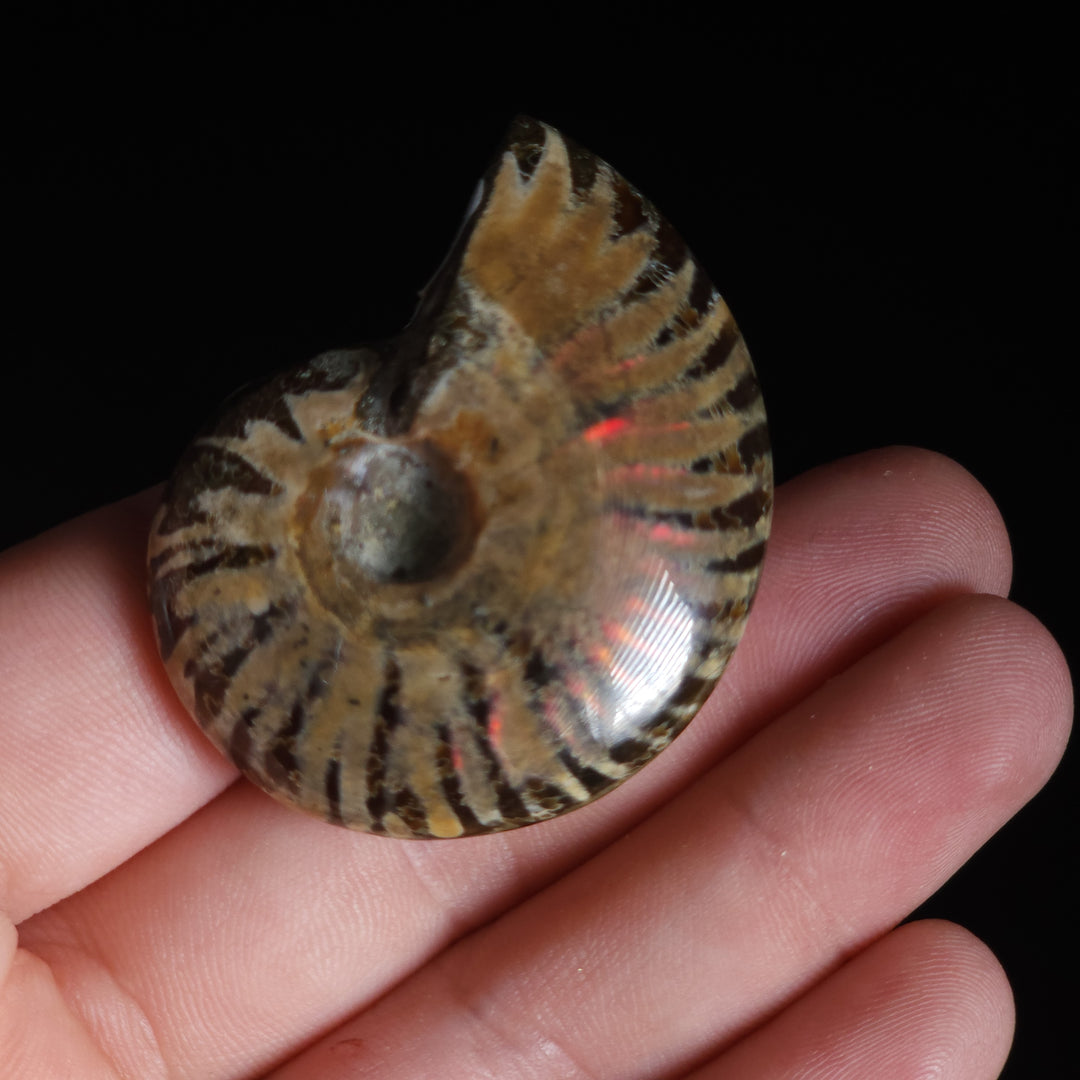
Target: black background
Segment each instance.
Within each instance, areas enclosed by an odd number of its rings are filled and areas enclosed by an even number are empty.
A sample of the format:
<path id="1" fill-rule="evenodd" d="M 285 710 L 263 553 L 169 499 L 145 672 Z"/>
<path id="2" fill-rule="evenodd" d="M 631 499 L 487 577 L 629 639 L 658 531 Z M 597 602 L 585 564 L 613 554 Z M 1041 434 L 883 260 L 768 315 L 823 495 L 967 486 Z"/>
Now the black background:
<path id="1" fill-rule="evenodd" d="M 1060 26 L 777 23 L 763 31 L 671 4 L 645 18 L 578 6 L 494 12 L 467 4 L 436 18 L 412 9 L 365 24 L 361 12 L 237 5 L 202 18 L 184 7 L 108 18 L 41 5 L 8 27 L 14 90 L 6 99 L 3 139 L 16 185 L 3 210 L 6 273 L 0 450 L 6 496 L 0 516 L 0 548 L 162 479 L 198 422 L 238 385 L 332 347 L 394 332 L 452 238 L 476 180 L 514 112 L 546 119 L 610 161 L 655 201 L 689 241 L 739 317 L 765 389 L 779 481 L 847 453 L 890 443 L 922 444 L 958 459 L 998 500 L 1015 545 L 1015 599 L 1040 617 L 1074 657 L 1075 399 L 1075 183 L 1065 153 L 1075 142 L 1075 85 Z M 994 947 L 1014 982 L 1020 1020 L 1007 1078 L 1071 1075 L 1075 999 L 1062 985 L 1076 962 L 1075 753 L 1046 790 L 920 911 L 962 922 Z"/>

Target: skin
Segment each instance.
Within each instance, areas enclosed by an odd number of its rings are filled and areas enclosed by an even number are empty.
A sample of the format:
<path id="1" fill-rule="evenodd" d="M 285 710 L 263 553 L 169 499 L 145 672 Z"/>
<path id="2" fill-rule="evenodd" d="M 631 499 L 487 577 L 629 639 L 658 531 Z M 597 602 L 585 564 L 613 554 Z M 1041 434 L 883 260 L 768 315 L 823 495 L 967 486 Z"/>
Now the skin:
<path id="1" fill-rule="evenodd" d="M 781 488 L 761 589 L 742 645 L 713 698 L 669 751 L 616 792 L 560 820 L 498 836 L 440 842 L 395 841 L 347 832 L 288 811 L 235 776 L 179 707 L 155 656 L 144 600 L 143 544 L 154 496 L 143 495 L 73 522 L 0 556 L 0 729 L 0 1074 L 10 1080 L 156 1078 L 600 1078 L 991 1078 L 1001 1070 L 1014 1023 L 1008 981 L 987 948 L 958 926 L 931 921 L 895 927 L 1040 789 L 1061 756 L 1071 718 L 1070 680 L 1058 647 L 1033 617 L 1006 601 L 1011 561 L 1005 529 L 987 493 L 955 463 L 924 451 L 889 448 L 818 469 Z"/>

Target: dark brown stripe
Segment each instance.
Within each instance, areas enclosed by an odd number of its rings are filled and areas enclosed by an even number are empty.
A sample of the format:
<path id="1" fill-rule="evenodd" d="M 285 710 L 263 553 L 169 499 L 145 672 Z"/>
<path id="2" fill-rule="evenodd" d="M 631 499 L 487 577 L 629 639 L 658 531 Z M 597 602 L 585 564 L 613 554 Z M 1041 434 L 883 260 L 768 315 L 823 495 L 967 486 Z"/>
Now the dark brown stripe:
<path id="1" fill-rule="evenodd" d="M 299 792 L 300 782 L 300 765 L 295 753 L 297 738 L 307 724 L 307 712 L 304 703 L 297 701 L 293 706 L 288 719 L 275 735 L 274 741 L 264 755 L 263 763 L 267 775 L 275 785 L 286 787 L 294 796 Z"/>
<path id="2" fill-rule="evenodd" d="M 482 672 L 478 667 L 463 661 L 460 666 L 463 678 L 463 699 L 466 709 L 476 722 L 473 732 L 474 744 L 486 763 L 486 780 L 496 797 L 496 802 L 503 821 L 509 825 L 524 825 L 530 820 L 530 814 L 517 793 L 507 779 L 490 742 L 489 724 L 491 713 L 491 702 L 488 689 Z"/>
<path id="3" fill-rule="evenodd" d="M 759 490 L 725 505 L 707 510 L 692 511 L 660 510 L 638 505 L 632 506 L 615 503 L 605 508 L 610 512 L 654 523 L 665 523 L 687 530 L 711 532 L 750 528 L 756 524 L 771 500 L 766 492 Z"/>
<path id="4" fill-rule="evenodd" d="M 512 785 L 508 781 L 490 742 L 489 734 L 486 729 L 474 731 L 475 745 L 487 763 L 487 782 L 495 794 L 500 814 L 508 825 L 526 825 L 531 819 L 531 814 Z M 485 718 L 490 710 L 485 711 Z"/>
<path id="5" fill-rule="evenodd" d="M 159 588 L 157 582 L 150 589 L 150 604 L 161 656 L 164 661 L 168 661 L 175 649 L 177 643 L 194 623 L 194 617 L 179 617 L 173 605 L 173 595 L 166 589 Z"/>
<path id="6" fill-rule="evenodd" d="M 332 674 L 336 665 L 335 652 L 321 659 L 313 668 L 309 678 L 305 696 L 306 704 L 310 705 L 318 699 L 325 696 L 331 687 L 327 676 Z"/>
<path id="7" fill-rule="evenodd" d="M 390 744 L 390 734 L 401 722 L 401 711 L 398 703 L 401 681 L 400 668 L 392 656 L 387 656 L 384 668 L 384 684 L 380 694 L 377 709 L 378 720 L 371 741 L 366 766 L 366 806 L 373 822 L 384 832 L 382 820 L 392 807 L 391 793 L 386 789 L 385 782 Z"/>
<path id="8" fill-rule="evenodd" d="M 673 272 L 680 270 L 688 257 L 686 244 L 671 224 L 664 218 L 657 213 L 656 218 L 656 232 L 657 244 L 652 256 L 653 260 Z"/>
<path id="9" fill-rule="evenodd" d="M 730 321 L 721 328 L 719 333 L 696 363 L 686 371 L 686 378 L 694 380 L 700 379 L 715 372 L 728 361 L 739 338 L 739 333 L 734 323 Z"/>
<path id="10" fill-rule="evenodd" d="M 759 488 L 721 507 L 713 510 L 712 517 L 721 528 L 752 528 L 771 507 L 771 493 L 764 488 Z"/>
<path id="11" fill-rule="evenodd" d="M 749 469 L 755 462 L 769 453 L 769 443 L 767 426 L 763 423 L 747 432 L 739 441 L 737 447 L 740 458 L 745 468 Z"/>
<path id="12" fill-rule="evenodd" d="M 204 668 L 195 668 L 193 682 L 194 706 L 196 717 L 204 727 L 208 726 L 219 716 L 231 680 L 219 670 L 212 670 Z"/>
<path id="13" fill-rule="evenodd" d="M 286 603 L 281 605 L 271 602 L 266 611 L 252 616 L 251 636 L 256 644 L 263 644 L 272 637 L 278 626 L 290 626 L 295 612 L 295 603 Z"/>
<path id="14" fill-rule="evenodd" d="M 375 727 L 368 752 L 365 782 L 367 794 L 365 804 L 372 823 L 373 831 L 386 831 L 382 820 L 391 807 L 391 799 L 385 785 L 386 766 L 389 749 L 389 738 L 385 722 L 378 722 Z"/>
<path id="15" fill-rule="evenodd" d="M 335 756 L 328 761 L 324 779 L 324 788 L 327 804 L 327 816 L 329 821 L 340 824 L 344 822 L 341 809 L 341 761 Z"/>
<path id="16" fill-rule="evenodd" d="M 358 376 L 369 373 L 378 363 L 379 357 L 371 348 L 329 350 L 314 357 L 302 368 L 290 371 L 279 377 L 282 393 L 298 395 L 314 392 L 330 392 L 344 389 Z"/>
<path id="17" fill-rule="evenodd" d="M 391 731 L 400 724 L 402 717 L 398 701 L 401 685 L 401 674 L 399 666 L 393 658 L 389 658 L 386 663 L 384 674 L 384 685 L 380 695 L 377 710 L 379 716 L 386 726 L 387 730 Z"/>
<path id="18" fill-rule="evenodd" d="M 613 761 L 633 767 L 643 764 L 649 758 L 651 751 L 649 745 L 638 739 L 626 739 L 610 748 L 609 755 Z"/>
<path id="19" fill-rule="evenodd" d="M 613 232 L 612 239 L 616 239 L 638 229 L 647 223 L 648 219 L 645 200 L 624 178 L 617 174 L 613 174 L 612 179 L 615 205 L 612 217 Z"/>
<path id="20" fill-rule="evenodd" d="M 214 444 L 197 441 L 185 453 L 165 492 L 164 503 L 167 508 L 158 530 L 159 535 L 168 535 L 180 529 L 205 521 L 205 514 L 197 508 L 198 499 L 204 492 L 233 488 L 242 493 L 267 497 L 279 495 L 283 489 L 271 478 L 262 473 L 240 454 Z"/>
<path id="21" fill-rule="evenodd" d="M 225 549 L 208 559 L 172 570 L 155 578 L 150 585 L 149 600 L 156 628 L 160 651 L 163 659 L 168 661 L 181 637 L 195 622 L 194 617 L 181 618 L 175 610 L 175 599 L 185 586 L 200 577 L 222 570 L 240 569 L 264 563 L 275 557 L 275 549 L 266 545 L 237 545 Z"/>
<path id="22" fill-rule="evenodd" d="M 399 816 L 410 830 L 419 835 L 431 835 L 425 806 L 423 800 L 408 786 L 394 793 L 392 804 L 393 812 Z M 380 821 L 383 831 L 385 831 L 385 824 Z"/>
<path id="23" fill-rule="evenodd" d="M 559 674 L 558 669 L 547 662 L 540 648 L 534 648 L 530 654 L 524 669 L 524 677 L 534 690 L 539 690 L 556 679 Z"/>
<path id="24" fill-rule="evenodd" d="M 729 406 L 736 410 L 744 410 L 758 400 L 761 396 L 761 388 L 753 371 L 748 371 L 726 395 L 726 400 Z"/>
<path id="25" fill-rule="evenodd" d="M 761 541 L 745 549 L 735 556 L 727 559 L 709 560 L 705 565 L 705 569 L 710 572 L 721 573 L 732 573 L 749 571 L 759 566 L 764 558 L 765 543 Z"/>
<path id="26" fill-rule="evenodd" d="M 245 438 L 249 422 L 261 420 L 274 424 L 288 437 L 298 442 L 303 442 L 303 435 L 286 401 L 289 396 L 299 397 L 318 392 L 330 392 L 342 389 L 377 362 L 377 355 L 371 349 L 332 350 L 317 356 L 301 367 L 274 377 L 242 396 L 234 395 L 226 403 L 212 430 L 215 435 Z"/>
<path id="27" fill-rule="evenodd" d="M 195 562 L 168 572 L 157 579 L 152 587 L 164 590 L 170 595 L 174 595 L 190 582 L 202 576 L 221 570 L 243 569 L 262 564 L 273 559 L 276 554 L 276 549 L 269 545 L 232 545 L 223 549 L 213 556 L 200 562 Z"/>
<path id="28" fill-rule="evenodd" d="M 477 723 L 480 728 L 486 731 L 490 715 L 491 707 L 490 699 L 485 698 L 471 698 L 466 701 L 466 708 L 469 713 Z"/>
<path id="29" fill-rule="evenodd" d="M 703 700 L 707 695 L 714 684 L 714 680 L 707 680 L 691 675 L 684 678 L 672 697 L 669 706 L 677 706 L 682 707 L 691 706 Z"/>
<path id="30" fill-rule="evenodd" d="M 623 297 L 623 303 L 629 304 L 645 296 L 659 288 L 670 279 L 670 273 L 660 264 L 650 261 L 645 267 Z"/>
<path id="31" fill-rule="evenodd" d="M 661 350 L 666 346 L 675 338 L 676 334 L 675 328 L 671 323 L 667 323 L 662 328 L 652 341 L 651 348 L 657 351 Z"/>
<path id="32" fill-rule="evenodd" d="M 303 442 L 303 435 L 282 395 L 280 379 L 272 379 L 244 396 L 237 404 L 230 407 L 213 427 L 213 432 L 216 436 L 243 439 L 247 437 L 249 424 L 258 420 L 272 423 L 288 438 L 297 442 Z"/>
<path id="33" fill-rule="evenodd" d="M 594 187 L 601 163 L 599 159 L 589 151 L 583 148 L 573 140 L 562 136 L 567 149 L 572 190 L 579 199 L 585 199 Z"/>
<path id="34" fill-rule="evenodd" d="M 687 303 L 696 313 L 703 313 L 709 309 L 716 300 L 716 291 L 711 281 L 702 268 L 691 254 L 691 259 L 695 268 L 695 273 Z"/>
<path id="35" fill-rule="evenodd" d="M 223 675 L 230 679 L 235 675 L 254 648 L 254 643 L 245 642 L 233 649 L 222 658 L 220 664 L 220 669 Z"/>
<path id="36" fill-rule="evenodd" d="M 731 614 L 733 605 L 733 600 L 727 600 L 723 602 L 712 602 L 691 604 L 692 609 L 699 617 L 708 622 L 718 623 L 727 620 Z"/>
<path id="37" fill-rule="evenodd" d="M 530 180 L 539 164 L 547 139 L 547 132 L 543 126 L 531 117 L 520 115 L 513 122 L 506 138 L 507 148 L 514 155 L 521 177 L 525 180 Z"/>
<path id="38" fill-rule="evenodd" d="M 654 718 L 649 726 L 648 733 L 652 741 L 651 752 L 655 753 L 669 742 L 685 723 L 687 719 L 676 716 L 672 709 L 665 709 Z"/>
<path id="39" fill-rule="evenodd" d="M 467 661 L 461 661 L 459 665 L 462 681 L 463 695 L 472 712 L 472 705 L 485 699 L 487 693 L 486 682 L 482 670 Z"/>
<path id="40" fill-rule="evenodd" d="M 148 570 L 151 577 L 155 576 L 160 568 L 162 566 L 180 554 L 191 554 L 209 549 L 219 548 L 221 544 L 221 539 L 214 537 L 189 541 L 178 544 L 169 545 L 148 561 Z"/>
<path id="41" fill-rule="evenodd" d="M 440 778 L 439 783 L 445 799 L 461 824 L 464 832 L 470 835 L 486 830 L 464 798 L 460 777 L 453 765 L 453 748 L 450 730 L 447 724 L 439 724 L 435 731 L 438 742 L 436 753 L 436 766 Z"/>
<path id="42" fill-rule="evenodd" d="M 227 746 L 227 754 L 236 767 L 246 772 L 251 769 L 252 733 L 254 722 L 261 713 L 261 709 L 253 707 L 244 710 L 233 726 Z"/>
<path id="43" fill-rule="evenodd" d="M 567 747 L 558 753 L 559 759 L 564 765 L 586 789 L 592 797 L 596 797 L 617 784 L 616 780 L 580 762 Z"/>
<path id="44" fill-rule="evenodd" d="M 529 777 L 524 786 L 530 799 L 536 803 L 544 810 L 554 815 L 577 805 L 578 801 L 572 797 L 560 787 L 549 780 L 539 777 Z"/>

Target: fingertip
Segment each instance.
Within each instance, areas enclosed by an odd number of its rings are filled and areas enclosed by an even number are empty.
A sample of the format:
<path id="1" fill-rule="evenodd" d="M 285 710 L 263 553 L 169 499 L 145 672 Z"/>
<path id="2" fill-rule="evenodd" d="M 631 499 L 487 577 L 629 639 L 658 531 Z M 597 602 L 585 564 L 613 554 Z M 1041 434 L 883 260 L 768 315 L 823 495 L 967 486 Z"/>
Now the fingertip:
<path id="1" fill-rule="evenodd" d="M 881 452 L 886 458 L 884 469 L 900 482 L 910 485 L 918 499 L 923 490 L 931 496 L 926 508 L 928 532 L 937 532 L 942 545 L 948 545 L 953 549 L 957 578 L 968 583 L 972 592 L 1007 596 L 1011 584 L 1013 567 L 1011 544 L 1005 519 L 990 493 L 968 469 L 955 460 L 937 452 L 916 447 L 898 446 Z"/>
<path id="2" fill-rule="evenodd" d="M 1060 646 L 1039 619 L 1012 601 L 985 595 L 958 600 L 968 622 L 965 633 L 972 659 L 968 669 L 969 679 L 983 688 L 982 701 L 994 703 L 979 728 L 985 744 L 978 758 L 1006 785 L 1015 783 L 1026 800 L 1042 788 L 1059 764 L 1072 729 L 1073 693 L 1068 663 Z"/>
<path id="3" fill-rule="evenodd" d="M 755 704 L 743 713 L 762 716 L 780 714 L 814 689 L 943 604 L 974 595 L 1004 597 L 1009 589 L 1012 559 L 1003 518 L 985 488 L 960 464 L 936 452 L 901 446 L 872 450 L 819 467 L 783 485 L 777 493 L 775 518 L 760 587 L 745 638 L 714 701 L 729 700 L 741 686 L 751 686 Z M 707 716 L 719 706 L 710 703 L 703 712 Z"/>
<path id="4" fill-rule="evenodd" d="M 1042 778 L 1044 782 L 1055 770 L 1064 752 L 1072 730 L 1074 710 L 1074 690 L 1068 661 L 1061 646 L 1048 629 L 1035 615 L 1018 605 L 1010 604 L 1018 627 L 1026 637 L 1026 654 L 1019 655 L 1014 662 L 1028 670 L 1033 697 L 1040 707 L 1038 711 L 1044 720 L 1038 730 L 1044 751 L 1045 774 Z"/>
<path id="5" fill-rule="evenodd" d="M 937 1033 L 928 1042 L 924 1060 L 940 1061 L 943 1075 L 950 1075 L 949 1062 L 958 1075 L 997 1075 L 1004 1066 L 1012 1044 L 1015 1022 L 1015 1003 L 1007 975 L 994 953 L 984 942 L 962 926 L 944 920 L 930 919 L 902 925 L 885 940 L 884 950 L 895 950 L 912 993 L 911 1026 Z"/>
<path id="6" fill-rule="evenodd" d="M 884 940 L 885 947 L 896 951 L 899 956 L 911 959 L 913 969 L 928 974 L 935 985 L 951 984 L 952 988 L 960 990 L 968 988 L 975 992 L 965 995 L 988 1015 L 994 1014 L 1000 1026 L 1011 1031 L 1014 1018 L 1014 1003 L 1011 986 L 1001 962 L 986 943 L 965 927 L 945 919 L 928 918 L 915 920 L 901 925 Z"/>
<path id="7" fill-rule="evenodd" d="M 1013 996 L 1001 966 L 986 945 L 963 928 L 944 921 L 928 920 L 902 925 L 857 954 L 767 1022 L 750 1033 L 692 1076 L 696 1080 L 734 1080 L 750 1075 L 766 1080 L 781 1080 L 796 1075 L 805 1080 L 834 1080 L 841 1077 L 978 1077 L 999 1075 L 1011 1047 L 1014 1022 Z"/>

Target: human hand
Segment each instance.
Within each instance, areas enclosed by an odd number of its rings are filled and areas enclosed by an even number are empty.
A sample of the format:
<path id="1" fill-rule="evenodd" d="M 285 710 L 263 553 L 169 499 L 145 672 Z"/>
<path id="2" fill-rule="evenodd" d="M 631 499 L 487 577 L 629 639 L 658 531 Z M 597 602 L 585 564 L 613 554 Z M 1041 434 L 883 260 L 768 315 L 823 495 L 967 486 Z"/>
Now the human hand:
<path id="1" fill-rule="evenodd" d="M 564 1077 L 669 1078 L 890 1077 L 995 1077 L 1007 1053 L 1012 1021 L 1008 982 L 987 949 L 959 927 L 930 921 L 895 928 L 1042 785 L 1062 752 L 1071 713 L 1068 675 L 1057 647 L 1032 617 L 1004 601 L 1011 566 L 1005 529 L 984 491 L 955 464 L 925 452 L 892 448 L 819 469 L 780 489 L 760 594 L 743 643 L 712 699 L 669 751 L 611 795 L 563 818 L 508 834 L 450 841 L 400 841 L 349 833 L 286 810 L 236 776 L 181 710 L 156 656 L 144 600 L 143 549 L 153 498 L 145 495 L 73 522 L 0 557 L 0 911 L 0 1075 L 9 1080 L 168 1078 Z"/>

